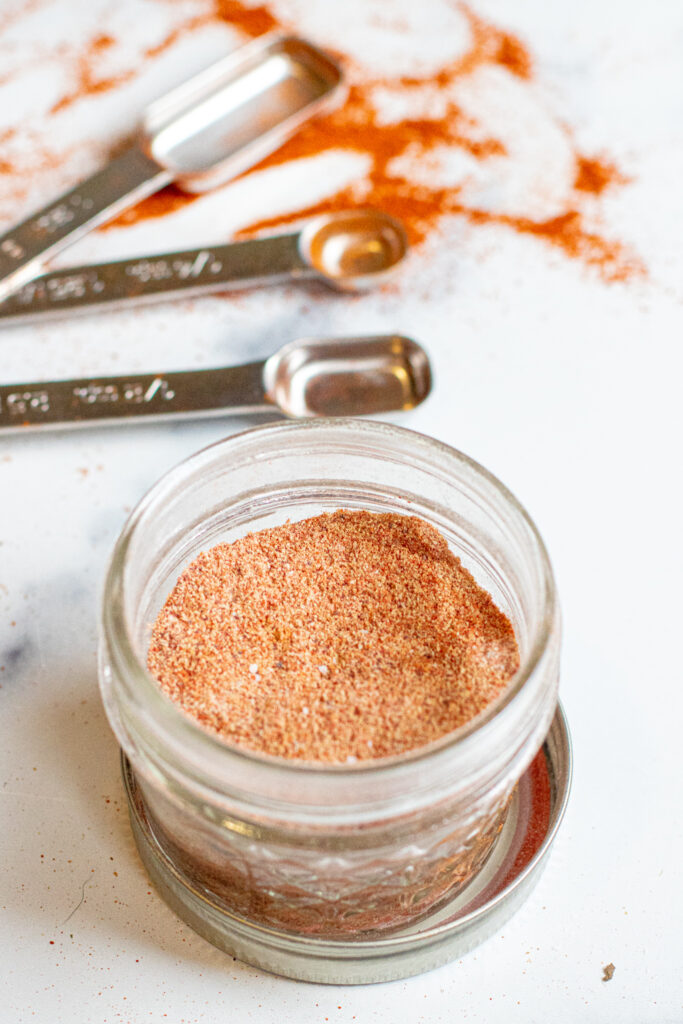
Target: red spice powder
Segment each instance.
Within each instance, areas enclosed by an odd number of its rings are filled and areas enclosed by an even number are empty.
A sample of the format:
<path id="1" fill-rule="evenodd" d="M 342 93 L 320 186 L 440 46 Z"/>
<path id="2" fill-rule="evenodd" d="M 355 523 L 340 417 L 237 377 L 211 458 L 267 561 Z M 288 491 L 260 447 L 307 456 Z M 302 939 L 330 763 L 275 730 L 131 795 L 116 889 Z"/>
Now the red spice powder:
<path id="1" fill-rule="evenodd" d="M 426 745 L 470 721 L 498 696 L 520 663 L 511 623 L 450 550 L 445 539 L 432 526 L 415 517 L 342 510 L 253 534 L 203 553 L 182 573 L 154 625 L 147 665 L 169 697 L 198 722 L 230 743 L 286 758 L 335 763 L 389 756 Z"/>
<path id="2" fill-rule="evenodd" d="M 247 35 L 253 37 L 260 35 L 272 30 L 282 28 L 282 23 L 273 13 L 269 6 L 265 4 L 249 6 L 237 0 L 214 0 L 215 15 L 222 20 L 231 24 Z"/>
<path id="3" fill-rule="evenodd" d="M 0 174 L 4 175 L 2 200 L 9 210 L 13 210 L 13 204 L 22 201 L 28 193 L 28 183 L 32 177 L 46 171 L 51 171 L 62 166 L 76 154 L 82 154 L 82 145 L 64 148 L 58 151 L 46 148 L 42 142 L 40 134 L 22 126 L 9 128 L 0 133 L 0 147 L 2 154 L 0 161 Z M 30 140 L 30 147 L 25 146 Z"/>
<path id="4" fill-rule="evenodd" d="M 10 175 L 15 172 L 15 168 L 11 161 L 7 160 L 4 156 L 0 156 L 0 174 L 5 174 Z M 6 129 L 0 133 L 0 147 L 1 147 L 11 141 L 16 136 L 16 129 Z"/>
<path id="5" fill-rule="evenodd" d="M 123 227 L 134 224 L 144 220 L 162 217 L 176 210 L 184 208 L 200 197 L 198 194 L 189 194 L 181 190 L 178 186 L 171 184 L 122 213 L 99 230 L 106 230 L 113 227 Z"/>
<path id="6" fill-rule="evenodd" d="M 531 79 L 533 70 L 533 65 L 531 57 L 528 51 L 516 37 L 508 33 L 502 33 L 499 48 L 497 55 L 497 61 L 519 77 L 525 79 Z"/>
<path id="7" fill-rule="evenodd" d="M 526 218 L 505 216 L 500 214 L 493 215 L 483 210 L 462 209 L 462 213 L 474 224 L 492 223 L 508 225 L 518 233 L 542 238 L 561 249 L 567 256 L 577 259 L 596 268 L 604 279 L 610 281 L 623 281 L 643 272 L 642 266 L 621 243 L 607 240 L 597 233 L 589 231 L 584 225 L 581 213 L 574 208 L 550 220 L 539 222 Z"/>
<path id="8" fill-rule="evenodd" d="M 50 113 L 54 115 L 69 107 L 75 102 L 85 97 L 109 91 L 123 84 L 136 76 L 136 71 L 132 69 L 113 76 L 99 76 L 97 72 L 97 65 L 103 53 L 115 44 L 115 39 L 107 34 L 97 34 L 89 43 L 87 49 L 78 56 L 75 71 L 76 83 L 73 88 L 52 105 Z"/>
<path id="9" fill-rule="evenodd" d="M 75 85 L 51 107 L 50 114 L 57 114 L 83 99 L 95 95 L 108 92 L 119 87 L 138 76 L 139 67 L 130 68 L 115 75 L 103 76 L 99 74 L 98 65 L 104 51 L 115 45 L 116 40 L 108 34 L 97 34 L 89 43 L 83 52 L 78 55 L 75 67 Z M 203 15 L 190 18 L 173 29 L 158 43 L 146 49 L 142 55 L 143 62 L 156 58 L 169 49 L 182 37 L 211 20 L 210 17 Z"/>
<path id="10" fill-rule="evenodd" d="M 577 156 L 576 173 L 574 184 L 574 188 L 579 191 L 600 195 L 610 186 L 617 184 L 625 184 L 629 180 L 619 170 L 614 163 L 596 158 Z"/>
<path id="11" fill-rule="evenodd" d="M 181 38 L 195 30 L 218 19 L 227 22 L 246 35 L 255 37 L 282 25 L 265 5 L 250 7 L 235 0 L 215 0 L 215 8 L 206 13 L 190 17 L 173 28 L 160 42 L 149 47 L 142 53 L 143 61 L 152 60 L 168 50 Z M 132 68 L 113 76 L 99 76 L 97 66 L 103 52 L 114 45 L 117 41 L 109 34 L 97 34 L 89 43 L 86 48 L 78 57 L 76 68 L 76 85 L 52 106 L 51 113 L 58 113 L 83 98 L 112 90 L 137 76 L 140 68 Z"/>

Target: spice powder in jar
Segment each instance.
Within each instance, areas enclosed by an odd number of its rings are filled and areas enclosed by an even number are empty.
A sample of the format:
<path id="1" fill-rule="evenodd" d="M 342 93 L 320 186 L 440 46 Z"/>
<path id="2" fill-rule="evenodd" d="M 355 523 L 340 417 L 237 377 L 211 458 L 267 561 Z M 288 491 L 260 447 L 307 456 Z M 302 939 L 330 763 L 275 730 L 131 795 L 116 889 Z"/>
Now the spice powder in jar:
<path id="1" fill-rule="evenodd" d="M 416 516 L 341 510 L 254 533 L 203 552 L 183 571 L 155 621 L 148 653 L 148 668 L 166 694 L 195 721 L 227 743 L 258 753 L 307 762 L 341 765 L 404 754 L 437 740 L 471 721 L 501 693 L 519 666 L 519 651 L 510 621 L 450 550 L 447 541 L 434 527 Z M 177 820 L 161 840 L 176 861 L 229 909 L 264 924 L 312 934 L 338 935 L 385 930 L 415 919 L 461 888 L 482 865 L 504 820 L 505 800 L 473 834 L 467 823 L 457 828 L 437 819 L 433 824 L 433 847 L 396 880 L 395 891 L 387 881 L 393 871 L 376 847 L 356 851 L 345 880 L 343 863 L 330 873 L 328 856 L 313 844 L 296 879 L 280 879 L 271 849 L 261 858 L 258 844 L 220 843 Z"/>
<path id="2" fill-rule="evenodd" d="M 249 535 L 201 554 L 182 574 L 157 619 L 148 656 L 148 667 L 168 696 L 197 721 L 229 742 L 266 754 L 309 761 L 337 763 L 397 755 L 432 742 L 471 720 L 499 694 L 520 663 L 511 623 L 460 562 L 436 529 L 417 517 L 341 510 Z"/>

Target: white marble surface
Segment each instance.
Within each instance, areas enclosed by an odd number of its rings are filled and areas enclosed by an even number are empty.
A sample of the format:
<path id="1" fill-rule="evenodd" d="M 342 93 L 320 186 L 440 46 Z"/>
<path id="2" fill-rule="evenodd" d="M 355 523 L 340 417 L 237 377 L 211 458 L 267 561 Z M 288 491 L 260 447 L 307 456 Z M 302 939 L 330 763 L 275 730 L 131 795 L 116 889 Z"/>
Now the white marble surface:
<path id="1" fill-rule="evenodd" d="M 2 381 L 214 365 L 258 356 L 302 333 L 401 330 L 423 341 L 434 360 L 436 389 L 423 408 L 394 420 L 452 443 L 488 466 L 514 490 L 540 525 L 554 561 L 565 619 L 562 695 L 574 738 L 576 766 L 572 801 L 547 871 L 531 900 L 500 933 L 464 959 L 419 978 L 368 988 L 324 988 L 273 978 L 224 957 L 178 921 L 151 889 L 135 853 L 125 813 L 115 744 L 100 706 L 96 677 L 96 611 L 105 560 L 127 513 L 155 479 L 180 458 L 246 424 L 231 420 L 0 438 L 0 699 L 2 703 L 2 957 L 0 1019 L 4 1022 L 312 1022 L 604 1022 L 673 1024 L 683 1020 L 681 829 L 681 399 L 683 151 L 683 8 L 675 2 L 476 0 L 475 9 L 525 37 L 536 57 L 536 81 L 528 85 L 501 74 L 493 91 L 472 87 L 467 97 L 484 120 L 527 141 L 492 168 L 468 168 L 469 188 L 485 204 L 534 216 L 552 216 L 569 172 L 561 125 L 570 124 L 583 150 L 611 153 L 632 180 L 592 205 L 605 230 L 629 244 L 649 269 L 648 279 L 608 286 L 592 271 L 539 241 L 497 226 L 475 227 L 454 216 L 411 258 L 394 289 L 353 299 L 285 288 L 2 331 Z M 226 27 L 204 23 L 123 85 L 48 116 L 73 71 L 73 52 L 97 31 L 111 31 L 120 43 L 109 59 L 123 62 L 208 4 L 89 0 L 4 1 L 0 9 L 0 131 L 14 124 L 29 167 L 32 152 L 51 151 L 52 163 L 0 183 L 0 214 L 7 225 L 97 165 L 108 143 L 130 128 L 142 103 L 240 39 Z M 281 0 L 276 9 L 321 43 L 336 45 L 385 71 L 457 52 L 464 29 L 445 1 Z M 88 238 L 61 262 L 201 243 L 230 232 L 306 190 L 324 192 L 363 170 L 341 154 L 315 166 L 283 167 L 232 185 L 171 216 Z M 407 37 L 376 27 L 380 8 L 415 23 Z M 600 979 L 608 961 L 617 967 L 610 983 Z"/>

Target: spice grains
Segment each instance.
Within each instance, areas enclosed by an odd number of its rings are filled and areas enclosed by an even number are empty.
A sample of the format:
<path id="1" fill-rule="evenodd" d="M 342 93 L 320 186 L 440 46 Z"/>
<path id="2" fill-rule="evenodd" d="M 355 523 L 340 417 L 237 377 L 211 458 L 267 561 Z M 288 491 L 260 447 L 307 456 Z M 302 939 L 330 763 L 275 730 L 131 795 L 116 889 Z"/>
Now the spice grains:
<path id="1" fill-rule="evenodd" d="M 340 510 L 255 533 L 203 553 L 183 572 L 154 623 L 147 665 L 165 693 L 187 713 L 227 742 L 253 751 L 314 762 L 345 763 L 398 754 L 428 744 L 471 720 L 499 695 L 520 664 L 512 625 L 451 551 L 438 531 L 418 517 Z"/>

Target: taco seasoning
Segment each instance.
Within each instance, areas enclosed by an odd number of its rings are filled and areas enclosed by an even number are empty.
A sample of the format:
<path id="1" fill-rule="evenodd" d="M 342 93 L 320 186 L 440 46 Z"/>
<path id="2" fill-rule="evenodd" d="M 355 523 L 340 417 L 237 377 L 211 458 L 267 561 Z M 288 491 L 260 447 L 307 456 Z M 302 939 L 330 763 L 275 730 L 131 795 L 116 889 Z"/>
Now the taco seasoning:
<path id="1" fill-rule="evenodd" d="M 103 595 L 100 676 L 104 706 L 124 753 L 124 776 L 138 850 L 161 894 L 185 921 L 220 948 L 267 970 L 318 982 L 380 981 L 420 971 L 472 947 L 530 890 L 532 859 L 542 855 L 563 800 L 560 743 L 548 746 L 556 773 L 541 749 L 556 718 L 560 640 L 559 611 L 548 557 L 534 524 L 509 491 L 484 469 L 448 445 L 386 423 L 339 419 L 283 422 L 229 437 L 168 471 L 133 512 L 114 549 Z"/>
<path id="2" fill-rule="evenodd" d="M 415 516 L 340 510 L 248 535 L 200 554 L 182 574 L 155 622 L 147 666 L 166 694 L 198 723 L 227 742 L 261 753 L 311 762 L 345 763 L 398 755 L 433 742 L 470 721 L 499 695 L 520 664 L 513 626 L 449 548 L 437 529 Z"/>

